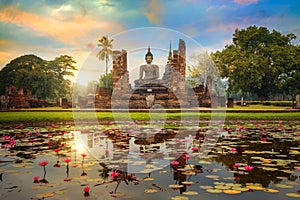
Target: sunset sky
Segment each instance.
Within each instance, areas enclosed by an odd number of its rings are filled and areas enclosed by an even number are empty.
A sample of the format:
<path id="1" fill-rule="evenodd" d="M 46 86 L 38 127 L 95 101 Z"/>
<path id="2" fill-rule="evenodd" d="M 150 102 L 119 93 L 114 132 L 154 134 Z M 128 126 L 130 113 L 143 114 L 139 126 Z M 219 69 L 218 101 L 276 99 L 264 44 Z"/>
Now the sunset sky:
<path id="1" fill-rule="evenodd" d="M 11 60 L 25 54 L 34 54 L 49 61 L 60 55 L 65 54 L 72 56 L 77 63 L 78 68 L 82 67 L 93 54 L 99 38 L 103 35 L 107 35 L 115 40 L 115 48 L 119 49 L 124 48 L 128 50 L 132 49 L 147 48 L 147 45 L 155 46 L 162 43 L 165 49 L 169 49 L 169 43 L 172 39 L 172 46 L 176 47 L 177 38 L 174 34 L 186 36 L 208 51 L 222 50 L 226 44 L 230 44 L 235 28 L 243 29 L 251 25 L 264 26 L 271 30 L 275 29 L 283 34 L 294 33 L 298 37 L 293 43 L 300 44 L 300 1 L 296 0 L 179 0 L 91 0 L 87 1 L 71 0 L 0 0 L 0 70 Z M 131 56 L 136 58 L 146 52 L 142 49 L 140 54 L 134 50 Z M 144 57 L 130 64 L 136 66 L 144 63 Z M 147 27 L 158 27 L 154 33 L 148 31 Z M 164 42 L 157 39 L 165 32 Z M 124 35 L 126 43 L 118 43 Z M 140 42 L 145 39 L 145 44 Z M 103 72 L 102 68 L 99 73 Z"/>

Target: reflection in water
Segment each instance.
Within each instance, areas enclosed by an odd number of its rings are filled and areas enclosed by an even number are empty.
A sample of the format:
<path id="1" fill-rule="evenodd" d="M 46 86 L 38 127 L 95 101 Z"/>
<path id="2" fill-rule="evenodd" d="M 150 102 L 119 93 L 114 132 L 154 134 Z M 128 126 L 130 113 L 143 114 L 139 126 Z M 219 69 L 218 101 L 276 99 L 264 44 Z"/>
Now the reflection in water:
<path id="1" fill-rule="evenodd" d="M 176 195 L 187 195 L 192 192 L 199 191 L 193 195 L 209 199 L 215 199 L 208 192 L 221 192 L 225 193 L 241 191 L 271 191 L 270 189 L 293 193 L 298 191 L 293 187 L 300 185 L 299 171 L 300 167 L 300 126 L 295 124 L 269 123 L 261 124 L 229 125 L 221 130 L 217 130 L 207 127 L 198 128 L 198 130 L 187 129 L 178 134 L 178 130 L 165 129 L 154 130 L 144 125 L 143 127 L 126 125 L 120 128 L 110 127 L 83 127 L 78 131 L 73 131 L 71 127 L 52 127 L 32 129 L 28 128 L 2 130 L 1 144 L 2 148 L 0 152 L 1 160 L 1 184 L 9 186 L 0 189 L 3 198 L 10 199 L 25 195 L 24 191 L 30 190 L 33 185 L 23 184 L 21 192 L 9 192 L 8 188 L 18 188 L 21 181 L 30 180 L 31 184 L 45 183 L 45 191 L 53 191 L 55 186 L 59 191 L 63 188 L 69 188 L 73 194 L 60 192 L 66 196 L 70 195 L 76 198 L 77 190 L 72 187 L 77 184 L 83 187 L 93 188 L 91 190 L 83 188 L 84 196 L 96 197 L 105 194 L 118 197 L 125 195 L 131 199 L 140 199 L 144 192 L 148 193 L 156 191 L 152 198 L 170 198 Z M 220 136 L 214 145 L 204 142 L 211 139 L 209 133 L 216 131 Z M 44 176 L 39 180 L 40 166 L 43 166 Z M 27 195 L 33 196 L 41 191 L 32 190 Z M 244 193 L 243 193 L 243 198 L 254 199 Z M 279 188 L 284 184 L 287 189 Z M 72 185 L 64 185 L 71 181 Z M 199 190 L 199 186 L 207 191 Z M 207 152 L 200 151 L 205 148 Z"/>

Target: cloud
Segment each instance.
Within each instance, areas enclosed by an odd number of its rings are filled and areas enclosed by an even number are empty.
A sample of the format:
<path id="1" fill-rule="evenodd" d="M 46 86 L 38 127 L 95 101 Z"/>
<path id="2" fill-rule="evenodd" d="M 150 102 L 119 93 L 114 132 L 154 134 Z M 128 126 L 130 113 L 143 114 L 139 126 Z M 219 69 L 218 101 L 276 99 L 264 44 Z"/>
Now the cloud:
<path id="1" fill-rule="evenodd" d="M 20 27 L 31 30 L 35 34 L 39 36 L 51 37 L 53 39 L 61 41 L 68 44 L 75 44 L 79 38 L 84 37 L 90 32 L 97 29 L 104 33 L 114 33 L 123 30 L 123 28 L 121 24 L 111 21 L 97 21 L 87 16 L 80 15 L 72 13 L 72 7 L 68 6 L 62 7 L 56 12 L 54 12 L 52 16 L 43 16 L 23 11 L 11 6 L 9 6 L 0 10 L 0 22 L 13 24 Z M 69 20 L 62 20 L 62 14 L 65 14 L 65 16 L 73 16 L 67 19 Z"/>
<path id="2" fill-rule="evenodd" d="M 160 16 L 162 11 L 162 6 L 163 6 L 160 0 L 151 0 L 146 11 L 145 10 L 144 14 L 147 18 L 150 23 L 154 24 L 159 25 L 161 24 L 161 20 Z"/>
<path id="3" fill-rule="evenodd" d="M 179 28 L 179 30 L 185 34 L 190 37 L 194 37 L 202 35 L 201 34 L 201 30 L 198 29 L 196 25 L 188 24 L 190 25 L 185 25 Z"/>
<path id="4" fill-rule="evenodd" d="M 256 3 L 259 1 L 257 0 L 234 0 L 235 3 L 242 4 L 249 4 Z"/>
<path id="5" fill-rule="evenodd" d="M 8 62 L 8 61 L 13 59 L 13 57 L 14 57 L 12 53 L 10 52 L 5 51 L 4 53 L 4 51 L 0 51 L 0 69 L 5 66 Z"/>
<path id="6" fill-rule="evenodd" d="M 5 39 L 0 39 L 0 69 L 2 68 L 18 55 L 17 49 L 18 45 L 13 41 Z"/>
<path id="7" fill-rule="evenodd" d="M 211 25 L 210 28 L 209 28 L 205 31 L 209 32 L 213 32 L 226 31 L 232 32 L 237 28 L 241 26 L 242 25 L 234 22 L 230 22 L 232 23 L 220 23 Z"/>

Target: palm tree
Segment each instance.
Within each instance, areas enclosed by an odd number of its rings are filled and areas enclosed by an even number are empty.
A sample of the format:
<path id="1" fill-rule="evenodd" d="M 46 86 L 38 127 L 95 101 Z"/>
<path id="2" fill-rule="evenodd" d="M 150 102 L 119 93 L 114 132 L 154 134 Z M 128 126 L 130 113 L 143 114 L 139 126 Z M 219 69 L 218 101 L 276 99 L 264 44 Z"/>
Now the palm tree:
<path id="1" fill-rule="evenodd" d="M 102 38 L 98 40 L 98 46 L 102 48 L 101 49 L 98 53 L 97 56 L 99 60 L 103 61 L 105 58 L 106 66 L 106 81 L 105 86 L 107 89 L 108 85 L 108 66 L 109 56 L 112 55 L 112 50 L 113 44 L 112 46 L 113 39 L 109 39 L 108 36 L 102 36 Z"/>

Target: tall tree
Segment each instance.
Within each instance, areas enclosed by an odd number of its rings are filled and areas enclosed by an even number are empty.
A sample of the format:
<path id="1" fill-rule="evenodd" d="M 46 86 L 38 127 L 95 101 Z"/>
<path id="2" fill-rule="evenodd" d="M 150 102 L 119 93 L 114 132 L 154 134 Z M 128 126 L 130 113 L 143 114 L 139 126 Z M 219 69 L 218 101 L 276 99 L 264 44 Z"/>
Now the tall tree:
<path id="1" fill-rule="evenodd" d="M 67 76 L 73 76 L 73 70 L 76 70 L 75 63 L 71 57 L 65 55 L 58 57 L 51 61 L 44 60 L 34 55 L 25 55 L 14 59 L 3 68 L 0 72 L 0 95 L 5 93 L 5 88 L 9 85 L 14 85 L 20 88 L 26 88 L 30 90 L 34 98 L 47 99 L 54 99 L 60 97 L 66 97 L 70 92 L 70 86 L 71 82 L 67 78 Z"/>
<path id="2" fill-rule="evenodd" d="M 225 88 L 224 81 L 220 79 L 220 74 L 217 68 L 208 51 L 205 51 L 199 54 L 194 54 L 190 57 L 190 61 L 191 65 L 188 66 L 188 72 L 191 79 L 189 80 L 188 81 L 190 85 L 190 86 L 195 87 L 201 85 L 207 86 L 212 83 L 211 88 L 213 93 L 219 96 L 224 95 L 225 93 Z M 211 83 L 206 82 L 210 79 Z"/>
<path id="3" fill-rule="evenodd" d="M 71 81 L 66 77 L 70 77 L 74 76 L 74 71 L 77 70 L 76 65 L 75 67 L 75 62 L 71 56 L 66 55 L 62 55 L 58 57 L 57 56 L 54 60 L 46 62 L 48 63 L 46 67 L 49 73 L 53 76 L 52 78 L 53 82 L 56 86 L 56 95 L 59 96 L 63 96 L 66 94 L 70 95 L 68 94 L 71 90 Z"/>
<path id="4" fill-rule="evenodd" d="M 113 54 L 112 50 L 113 44 L 112 46 L 113 39 L 109 39 L 108 36 L 102 36 L 98 41 L 98 46 L 102 48 L 101 49 L 98 53 L 97 55 L 98 59 L 102 61 L 105 60 L 106 66 L 106 74 L 105 72 L 106 78 L 108 75 L 108 68 L 109 56 Z M 108 79 L 106 79 L 105 87 L 108 87 Z"/>
<path id="5" fill-rule="evenodd" d="M 243 30 L 236 29 L 233 35 L 233 44 L 225 46 L 225 49 L 216 52 L 213 56 L 213 58 L 220 71 L 222 76 L 228 78 L 229 88 L 229 92 L 240 92 L 243 94 L 249 93 L 257 96 L 262 100 L 268 100 L 272 94 L 278 93 L 280 85 L 279 76 L 288 68 L 289 62 L 289 50 L 292 46 L 291 41 L 297 37 L 293 34 L 284 35 L 274 30 L 271 32 L 265 27 L 251 26 L 246 29 L 241 29 Z"/>
<path id="6" fill-rule="evenodd" d="M 279 78 L 281 85 L 280 84 L 282 91 L 286 94 L 290 95 L 292 98 L 293 103 L 293 107 L 295 106 L 294 103 L 297 94 L 300 94 L 300 86 L 299 82 L 300 78 L 300 46 L 298 45 L 299 46 L 294 46 L 289 49 L 290 50 L 289 55 L 289 60 L 288 65 L 285 71 L 279 77 Z"/>

